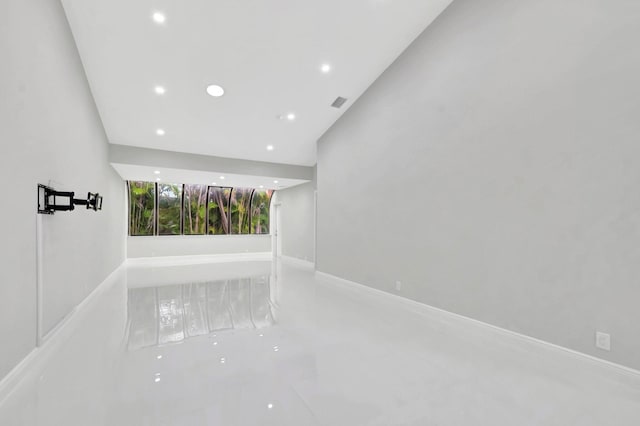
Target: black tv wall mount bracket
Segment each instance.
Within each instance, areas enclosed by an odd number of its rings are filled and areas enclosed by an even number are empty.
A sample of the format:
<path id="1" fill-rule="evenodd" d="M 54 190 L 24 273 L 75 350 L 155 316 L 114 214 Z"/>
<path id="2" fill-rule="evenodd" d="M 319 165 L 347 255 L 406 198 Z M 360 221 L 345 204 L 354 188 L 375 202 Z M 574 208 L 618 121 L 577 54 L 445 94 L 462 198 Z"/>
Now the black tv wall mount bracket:
<path id="1" fill-rule="evenodd" d="M 87 199 L 77 199 L 74 192 L 67 192 L 57 191 L 45 185 L 38 184 L 38 214 L 53 214 L 57 211 L 70 211 L 74 210 L 76 205 L 85 205 L 87 210 L 102 211 L 102 205 L 103 197 L 96 193 L 87 193 Z"/>

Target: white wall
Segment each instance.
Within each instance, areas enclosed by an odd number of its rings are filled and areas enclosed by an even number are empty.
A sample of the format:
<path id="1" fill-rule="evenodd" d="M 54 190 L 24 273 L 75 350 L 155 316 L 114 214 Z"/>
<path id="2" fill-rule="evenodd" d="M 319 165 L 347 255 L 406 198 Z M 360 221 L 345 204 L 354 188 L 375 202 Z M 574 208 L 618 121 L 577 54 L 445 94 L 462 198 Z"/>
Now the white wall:
<path id="1" fill-rule="evenodd" d="M 311 180 L 314 172 L 313 167 L 255 161 L 211 156 L 168 151 L 138 147 L 112 144 L 110 148 L 109 157 L 112 163 L 122 165 L 131 165 L 167 168 L 188 171 L 220 172 L 239 175 L 273 177 L 281 179 L 306 180 Z M 139 178 L 126 176 L 130 180 Z M 192 183 L 183 180 L 179 182 Z"/>
<path id="2" fill-rule="evenodd" d="M 152 257 L 227 254 L 247 253 L 260 253 L 271 252 L 271 235 L 217 235 L 213 236 L 205 235 L 195 236 L 178 235 L 174 236 L 130 236 L 127 240 L 127 258 Z"/>
<path id="3" fill-rule="evenodd" d="M 314 239 L 315 225 L 315 181 L 282 190 L 277 191 L 277 199 L 280 204 L 281 224 L 280 234 L 281 232 L 282 255 L 292 257 L 311 262 L 315 262 L 315 243 Z"/>
<path id="4" fill-rule="evenodd" d="M 36 183 L 51 183 L 56 189 L 75 191 L 81 196 L 89 191 L 104 194 L 104 211 L 98 212 L 81 210 L 42 217 L 43 332 L 50 330 L 118 266 L 124 258 L 125 235 L 124 184 L 108 164 L 107 141 L 91 95 L 77 51 L 60 2 L 40 0 L 5 0 L 0 3 L 0 155 L 0 180 L 4 185 L 4 202 L 0 211 L 0 222 L 4 227 L 0 244 L 0 300 L 3 304 L 0 313 L 0 379 L 36 346 Z"/>
<path id="5" fill-rule="evenodd" d="M 640 95 L 639 2 L 620 0 L 510 0 L 456 0 L 402 55 L 318 143 L 318 270 L 393 292 L 396 280 L 402 281 L 400 295 L 639 369 L 640 365 L 640 169 Z M 612 352 L 600 351 L 593 346 L 596 329 L 612 334 Z"/>

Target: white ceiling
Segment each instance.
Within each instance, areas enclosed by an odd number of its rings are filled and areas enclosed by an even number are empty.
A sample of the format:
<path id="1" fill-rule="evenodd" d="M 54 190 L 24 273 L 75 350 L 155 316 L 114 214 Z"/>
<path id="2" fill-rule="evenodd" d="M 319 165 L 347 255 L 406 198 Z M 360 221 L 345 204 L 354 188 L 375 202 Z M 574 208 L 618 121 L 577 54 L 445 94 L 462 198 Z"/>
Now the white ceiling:
<path id="1" fill-rule="evenodd" d="M 225 157 L 304 165 L 315 165 L 315 142 L 452 0 L 188 0 L 62 0 L 102 119 L 110 142 L 120 144 Z M 222 98 L 213 98 L 206 94 L 206 86 L 213 83 L 221 85 L 227 91 Z M 349 99 L 340 110 L 329 106 L 338 95 Z M 151 17 L 158 10 L 167 17 L 163 25 L 156 24 Z M 333 68 L 327 75 L 319 71 L 322 63 L 329 63 Z M 166 88 L 166 94 L 159 96 L 153 91 L 157 84 Z M 293 122 L 277 117 L 292 112 L 297 115 Z M 165 129 L 165 136 L 155 135 L 158 128 Z M 272 151 L 265 150 L 270 143 L 276 148 Z"/>

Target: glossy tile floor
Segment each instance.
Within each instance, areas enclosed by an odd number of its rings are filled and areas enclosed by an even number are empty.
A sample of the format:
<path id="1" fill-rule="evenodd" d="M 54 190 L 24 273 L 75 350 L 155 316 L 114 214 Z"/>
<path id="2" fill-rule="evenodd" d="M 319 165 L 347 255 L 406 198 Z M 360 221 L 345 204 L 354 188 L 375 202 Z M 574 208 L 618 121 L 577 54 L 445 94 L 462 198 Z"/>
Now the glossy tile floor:
<path id="1" fill-rule="evenodd" d="M 47 359 L 37 363 L 0 406 L 0 425 L 252 425 L 519 425 L 640 425 L 640 377 L 555 349 L 513 337 L 473 323 L 398 302 L 393 298 L 320 280 L 308 269 L 262 261 L 163 266 L 130 266 L 74 317 L 47 347 Z"/>

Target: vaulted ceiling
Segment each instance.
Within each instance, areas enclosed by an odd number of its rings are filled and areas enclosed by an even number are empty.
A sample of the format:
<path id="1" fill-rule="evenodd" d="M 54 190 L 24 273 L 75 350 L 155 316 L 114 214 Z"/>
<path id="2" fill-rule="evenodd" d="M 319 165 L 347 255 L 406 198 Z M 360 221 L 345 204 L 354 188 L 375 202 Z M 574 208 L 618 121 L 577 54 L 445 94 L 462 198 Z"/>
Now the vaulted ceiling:
<path id="1" fill-rule="evenodd" d="M 235 158 L 310 166 L 315 164 L 315 142 L 429 24 L 444 10 L 451 0 L 331 0 L 314 1 L 293 0 L 62 0 L 96 103 L 110 142 L 117 144 Z M 224 96 L 211 97 L 206 90 L 211 83 L 224 88 Z M 339 109 L 330 106 L 339 95 L 347 102 Z"/>

